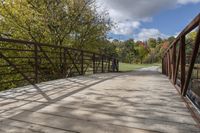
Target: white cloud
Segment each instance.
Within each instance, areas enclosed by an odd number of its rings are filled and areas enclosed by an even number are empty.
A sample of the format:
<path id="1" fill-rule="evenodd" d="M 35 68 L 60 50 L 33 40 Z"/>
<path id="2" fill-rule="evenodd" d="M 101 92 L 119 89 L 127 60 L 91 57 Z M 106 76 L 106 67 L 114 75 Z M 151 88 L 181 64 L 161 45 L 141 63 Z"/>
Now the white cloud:
<path id="1" fill-rule="evenodd" d="M 173 6 L 174 4 L 174 0 L 97 0 L 98 4 L 104 8 L 102 9 L 107 9 L 112 19 L 116 21 L 134 20 L 136 21 L 141 20 L 145 20 L 150 17 L 155 13 L 161 10 L 161 9 L 165 9 L 170 6 Z"/>
<path id="2" fill-rule="evenodd" d="M 147 0 L 139 0 L 141 1 L 135 0 L 97 0 L 97 4 L 99 8 L 99 12 L 101 12 L 105 10 L 107 10 L 110 16 L 112 21 L 116 24 L 116 26 L 112 28 L 111 33 L 119 35 L 132 35 L 134 32 L 134 30 L 138 29 L 140 26 L 141 21 L 146 22 L 152 21 L 152 19 L 151 15 L 155 12 L 161 8 L 163 8 L 167 3 L 167 6 L 170 2 L 167 1 L 169 0 L 164 0 L 164 2 L 162 2 L 159 0 L 152 0 L 155 2 L 150 2 Z M 163 6 L 158 6 L 154 3 L 161 3 L 159 4 Z"/>
<path id="3" fill-rule="evenodd" d="M 134 29 L 138 29 L 140 25 L 141 24 L 137 21 L 132 21 L 134 22 L 128 21 L 124 22 L 120 22 L 115 26 L 117 27 L 112 27 L 114 28 L 110 31 L 114 34 L 121 35 L 128 35 L 133 34 Z"/>
<path id="4" fill-rule="evenodd" d="M 134 40 L 138 40 L 145 41 L 149 39 L 149 38 L 153 38 L 157 39 L 158 37 L 163 38 L 167 38 L 168 36 L 162 33 L 157 29 L 152 29 L 154 28 L 150 29 L 145 29 L 145 28 L 141 30 L 135 37 L 136 39 Z"/>
<path id="5" fill-rule="evenodd" d="M 97 6 L 100 7 L 98 10 L 100 12 L 107 10 L 110 16 L 111 20 L 115 23 L 116 23 L 116 28 L 111 29 L 111 33 L 119 35 L 132 35 L 136 29 L 141 28 L 141 22 L 145 22 L 152 21 L 152 16 L 162 10 L 168 9 L 176 7 L 176 5 L 184 5 L 190 3 L 195 3 L 200 2 L 200 0 L 96 0 L 97 2 Z"/>
<path id="6" fill-rule="evenodd" d="M 200 1 L 200 0 L 95 0 L 97 1 L 97 5 L 99 5 L 100 9 L 101 10 L 102 10 L 106 9 L 110 15 L 110 16 L 113 20 L 118 22 L 119 21 L 131 20 L 133 21 L 146 20 L 152 17 L 152 15 L 153 15 L 161 10 L 168 9 L 174 7 L 178 4 L 199 3 Z"/>

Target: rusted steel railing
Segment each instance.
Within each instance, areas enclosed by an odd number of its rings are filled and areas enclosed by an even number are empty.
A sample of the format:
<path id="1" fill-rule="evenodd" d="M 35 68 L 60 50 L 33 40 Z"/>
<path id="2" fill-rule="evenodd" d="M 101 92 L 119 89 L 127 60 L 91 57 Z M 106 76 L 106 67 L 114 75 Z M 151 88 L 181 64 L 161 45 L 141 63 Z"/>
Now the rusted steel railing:
<path id="1" fill-rule="evenodd" d="M 91 52 L 65 47 L 47 44 L 18 40 L 12 39 L 0 38 L 0 90 L 7 89 L 14 87 L 22 86 L 28 84 L 34 84 L 45 81 L 56 79 L 88 74 L 109 72 L 118 71 L 118 60 L 114 58 L 99 54 Z"/>
<path id="2" fill-rule="evenodd" d="M 199 47 L 200 43 L 200 13 L 179 35 L 166 51 L 162 60 L 162 73 L 168 76 L 171 80 L 174 85 L 179 88 L 180 91 L 183 96 L 189 96 L 190 99 L 193 100 L 196 105 L 200 108 L 200 79 L 199 75 L 200 67 L 200 51 Z M 188 39 L 188 35 L 192 32 L 196 32 L 196 36 L 194 41 Z"/>

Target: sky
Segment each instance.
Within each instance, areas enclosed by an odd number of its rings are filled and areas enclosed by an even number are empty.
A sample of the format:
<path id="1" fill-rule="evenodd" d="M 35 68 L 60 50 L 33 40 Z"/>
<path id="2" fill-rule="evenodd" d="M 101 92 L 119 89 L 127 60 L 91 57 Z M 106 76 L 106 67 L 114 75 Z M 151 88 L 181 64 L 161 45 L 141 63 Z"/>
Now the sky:
<path id="1" fill-rule="evenodd" d="M 98 11 L 101 12 L 106 10 L 109 14 L 110 19 L 115 25 L 108 34 L 108 38 L 112 39 L 125 40 L 131 39 L 145 41 L 149 38 L 156 38 L 160 37 L 163 38 L 167 38 L 171 36 L 176 36 L 183 30 L 186 25 L 200 13 L 200 0 L 96 0 L 99 8 Z"/>

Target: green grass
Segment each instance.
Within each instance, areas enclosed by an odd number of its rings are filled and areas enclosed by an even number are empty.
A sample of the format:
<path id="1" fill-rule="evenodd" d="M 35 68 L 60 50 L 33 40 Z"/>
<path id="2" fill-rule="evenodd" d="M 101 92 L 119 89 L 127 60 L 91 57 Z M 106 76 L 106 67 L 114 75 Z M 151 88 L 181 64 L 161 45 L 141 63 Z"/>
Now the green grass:
<path id="1" fill-rule="evenodd" d="M 137 70 L 137 69 L 149 67 L 154 66 L 160 66 L 162 65 L 158 63 L 152 64 L 134 64 L 120 63 L 119 65 L 119 69 L 121 72 L 125 72 Z"/>

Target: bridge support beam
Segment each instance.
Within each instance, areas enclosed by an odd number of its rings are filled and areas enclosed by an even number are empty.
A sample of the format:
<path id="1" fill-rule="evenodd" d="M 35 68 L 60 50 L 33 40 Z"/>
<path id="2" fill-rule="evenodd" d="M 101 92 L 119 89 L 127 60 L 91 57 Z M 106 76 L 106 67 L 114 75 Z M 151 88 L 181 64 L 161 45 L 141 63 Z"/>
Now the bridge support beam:
<path id="1" fill-rule="evenodd" d="M 183 93 L 182 91 L 183 96 L 185 96 L 187 92 L 190 81 L 192 74 L 195 62 L 196 59 L 198 54 L 200 42 L 200 21 L 199 24 L 199 28 L 197 34 L 195 43 L 192 55 L 192 57 L 190 65 L 188 72 L 188 73 L 185 85 L 183 89 Z"/>
<path id="2" fill-rule="evenodd" d="M 180 51 L 181 65 L 181 92 L 182 94 L 185 82 L 185 69 L 186 63 L 185 62 L 186 58 L 185 49 L 185 36 L 183 36 L 182 38 L 181 36 L 180 43 Z"/>

